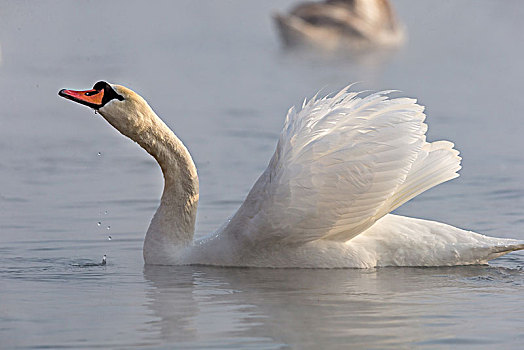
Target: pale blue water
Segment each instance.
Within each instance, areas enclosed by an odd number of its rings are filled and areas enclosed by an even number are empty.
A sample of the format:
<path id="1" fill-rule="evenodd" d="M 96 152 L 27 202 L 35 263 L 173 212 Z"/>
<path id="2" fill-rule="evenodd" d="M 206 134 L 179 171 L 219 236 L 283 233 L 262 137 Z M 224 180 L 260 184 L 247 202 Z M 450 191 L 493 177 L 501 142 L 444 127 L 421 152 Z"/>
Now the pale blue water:
<path id="1" fill-rule="evenodd" d="M 362 89 L 398 89 L 427 106 L 429 139 L 452 139 L 464 158 L 460 178 L 425 193 L 398 210 L 401 214 L 438 220 L 491 235 L 524 239 L 524 137 L 522 85 L 524 75 L 522 38 L 524 9 L 520 1 L 394 1 L 400 18 L 407 24 L 410 39 L 407 47 L 388 58 L 353 61 L 347 57 L 332 58 L 282 51 L 270 20 L 271 10 L 288 10 L 293 1 L 238 1 L 117 2 L 9 1 L 0 2 L 0 93 L 3 101 L 0 124 L 0 349 L 60 348 L 216 348 L 220 349 L 339 348 L 520 348 L 524 340 L 524 253 L 515 253 L 491 262 L 491 266 L 446 268 L 347 270 L 304 270 L 230 269 L 195 267 L 144 267 L 141 255 L 142 240 L 162 189 L 160 170 L 149 156 L 87 109 L 56 96 L 60 88 L 88 88 L 101 79 L 129 86 L 142 94 L 188 146 L 200 171 L 201 193 L 197 232 L 199 236 L 215 229 L 234 212 L 270 158 L 287 109 L 323 88 L 326 93 L 358 80 Z M 98 264 L 107 253 L 107 266 L 88 266 Z"/>

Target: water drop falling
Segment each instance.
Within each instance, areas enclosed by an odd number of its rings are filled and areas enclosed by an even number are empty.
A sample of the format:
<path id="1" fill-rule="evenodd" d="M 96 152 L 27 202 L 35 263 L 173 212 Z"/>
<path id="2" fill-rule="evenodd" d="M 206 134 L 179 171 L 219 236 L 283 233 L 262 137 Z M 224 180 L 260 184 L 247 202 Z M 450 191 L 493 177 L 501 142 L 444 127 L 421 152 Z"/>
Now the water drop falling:
<path id="1" fill-rule="evenodd" d="M 97 226 L 101 226 L 101 222 L 99 222 L 101 221 L 97 222 Z"/>
<path id="2" fill-rule="evenodd" d="M 98 151 L 97 156 L 101 156 L 101 152 L 99 152 Z"/>
<path id="3" fill-rule="evenodd" d="M 105 228 L 108 230 L 112 229 L 111 228 L 111 226 L 109 225 Z"/>
<path id="4" fill-rule="evenodd" d="M 104 213 L 104 215 L 107 215 L 108 213 L 107 209 Z"/>
<path id="5" fill-rule="evenodd" d="M 112 237 L 110 236 L 108 236 L 108 240 L 112 240 Z"/>

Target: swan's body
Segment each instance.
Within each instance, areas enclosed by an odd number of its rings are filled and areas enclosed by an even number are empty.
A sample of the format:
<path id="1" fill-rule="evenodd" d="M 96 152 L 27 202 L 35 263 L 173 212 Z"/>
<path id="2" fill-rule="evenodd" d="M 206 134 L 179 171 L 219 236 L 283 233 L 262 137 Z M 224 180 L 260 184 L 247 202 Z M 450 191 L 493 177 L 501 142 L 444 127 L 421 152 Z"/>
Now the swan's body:
<path id="1" fill-rule="evenodd" d="M 344 89 L 335 96 L 309 100 L 298 113 L 293 108 L 289 112 L 274 155 L 265 171 L 257 181 L 236 214 L 215 233 L 201 240 L 193 241 L 194 228 L 198 198 L 198 179 L 196 169 L 187 149 L 141 97 L 125 87 L 98 82 L 91 91 L 61 90 L 60 95 L 97 109 L 106 120 L 123 134 L 137 142 L 159 162 L 166 180 L 160 205 L 147 232 L 144 244 L 145 263 L 170 265 L 193 264 L 233 266 L 328 268 L 339 267 L 409 266 L 438 266 L 481 264 L 506 253 L 524 248 L 524 242 L 508 239 L 492 238 L 439 223 L 388 214 L 394 209 L 425 190 L 458 176 L 460 158 L 452 143 L 445 141 L 426 143 L 423 107 L 417 105 L 415 100 L 404 98 L 390 99 L 385 91 L 364 97 Z"/>
<path id="2" fill-rule="evenodd" d="M 393 9 L 388 0 L 327 0 L 323 2 L 307 2 L 297 5 L 288 15 L 276 14 L 274 18 L 284 44 L 291 46 L 309 46 L 331 50 L 360 50 L 378 47 L 396 47 L 403 43 L 405 39 L 404 27 L 396 21 Z"/>

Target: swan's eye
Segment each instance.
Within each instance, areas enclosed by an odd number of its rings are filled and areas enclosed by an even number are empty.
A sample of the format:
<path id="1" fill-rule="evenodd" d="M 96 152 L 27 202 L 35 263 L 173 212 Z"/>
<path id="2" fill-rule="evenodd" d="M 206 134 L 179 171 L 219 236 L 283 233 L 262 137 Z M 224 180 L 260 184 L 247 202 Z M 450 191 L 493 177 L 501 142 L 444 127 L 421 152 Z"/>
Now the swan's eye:
<path id="1" fill-rule="evenodd" d="M 92 96 L 97 94 L 101 91 L 92 90 L 90 91 L 88 91 L 84 94 L 87 96 Z"/>

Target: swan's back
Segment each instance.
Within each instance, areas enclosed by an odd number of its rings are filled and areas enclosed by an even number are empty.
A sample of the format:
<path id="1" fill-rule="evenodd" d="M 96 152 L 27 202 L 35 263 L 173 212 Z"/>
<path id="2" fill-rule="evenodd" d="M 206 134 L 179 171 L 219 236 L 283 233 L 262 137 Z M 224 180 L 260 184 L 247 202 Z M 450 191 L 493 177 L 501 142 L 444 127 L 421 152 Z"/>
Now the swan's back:
<path id="1" fill-rule="evenodd" d="M 441 183 L 457 177 L 461 159 L 450 141 L 426 142 L 425 109 L 410 98 L 389 98 L 389 90 L 364 96 L 345 89 L 335 95 L 305 102 L 299 112 L 293 108 L 289 111 L 274 154 L 268 167 L 255 184 L 240 208 L 230 221 L 210 239 L 199 242 L 186 261 L 194 263 L 233 266 L 302 267 L 349 267 L 366 268 L 378 266 L 443 266 L 481 264 L 512 251 L 524 249 L 524 242 L 508 239 L 492 238 L 441 223 L 388 214 L 393 210 L 420 193 Z"/>
<path id="2" fill-rule="evenodd" d="M 375 47 L 391 47 L 400 45 L 405 39 L 403 26 L 398 23 L 392 7 L 387 0 L 328 0 L 324 2 L 306 2 L 298 4 L 288 15 L 279 14 L 275 15 L 276 24 L 284 43 L 289 46 L 294 46 L 298 45 L 318 47 L 331 50 L 363 50 Z"/>

